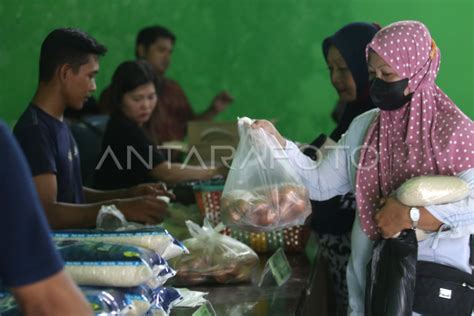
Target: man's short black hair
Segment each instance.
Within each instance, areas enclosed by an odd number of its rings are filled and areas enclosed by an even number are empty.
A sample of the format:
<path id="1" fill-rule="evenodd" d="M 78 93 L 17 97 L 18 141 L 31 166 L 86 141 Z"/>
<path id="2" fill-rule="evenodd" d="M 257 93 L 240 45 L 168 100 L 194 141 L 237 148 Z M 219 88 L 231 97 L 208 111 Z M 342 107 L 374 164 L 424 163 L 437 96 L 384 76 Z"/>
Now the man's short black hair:
<path id="1" fill-rule="evenodd" d="M 143 45 L 146 51 L 157 39 L 162 38 L 166 38 L 171 40 L 174 45 L 176 40 L 176 36 L 169 30 L 162 26 L 157 25 L 144 28 L 138 33 L 136 40 L 136 57 L 140 57 L 138 55 L 137 49 L 139 45 Z"/>
<path id="2" fill-rule="evenodd" d="M 79 29 L 69 28 L 60 28 L 52 31 L 44 40 L 41 47 L 39 73 L 39 80 L 46 82 L 51 80 L 58 66 L 65 64 L 70 64 L 75 71 L 82 65 L 87 63 L 90 55 L 104 56 L 108 49 L 103 45 L 99 43 L 92 37 Z"/>

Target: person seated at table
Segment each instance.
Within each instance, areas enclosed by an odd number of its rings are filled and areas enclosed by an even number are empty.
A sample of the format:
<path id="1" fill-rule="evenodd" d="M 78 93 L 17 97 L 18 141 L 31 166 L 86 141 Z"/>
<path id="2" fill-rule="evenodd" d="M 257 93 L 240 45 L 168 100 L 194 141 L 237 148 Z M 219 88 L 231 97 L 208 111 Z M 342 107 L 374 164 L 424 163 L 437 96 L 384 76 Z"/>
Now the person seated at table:
<path id="1" fill-rule="evenodd" d="M 150 139 L 143 127 L 149 120 L 156 106 L 157 94 L 157 78 L 151 64 L 143 60 L 127 61 L 118 66 L 114 74 L 111 85 L 111 99 L 113 103 L 113 110 L 104 135 L 102 153 L 96 168 L 95 181 L 97 188 L 106 189 L 117 189 L 152 181 L 163 181 L 168 184 L 175 184 L 179 182 L 190 180 L 206 180 L 225 173 L 224 168 L 212 168 L 193 166 L 187 166 L 167 161 L 157 149 L 157 145 Z"/>
<path id="2" fill-rule="evenodd" d="M 24 315 L 92 315 L 92 311 L 89 305 L 70 277 L 64 271 L 64 265 L 50 238 L 49 229 L 32 182 L 26 161 L 18 145 L 5 125 L 0 122 L 0 147 L 2 151 L 0 158 L 0 176 L 4 185 L 0 186 L 0 199 L 1 203 L 0 212 L 0 251 L 2 255 L 0 259 L 0 282 L 11 291 Z"/>
<path id="3" fill-rule="evenodd" d="M 57 229 L 90 227 L 95 226 L 98 212 L 103 205 L 115 204 L 124 214 L 127 219 L 138 222 L 151 223 L 161 222 L 168 212 L 166 203 L 157 199 L 156 196 L 164 193 L 161 186 L 154 184 L 141 185 L 128 189 L 112 191 L 99 191 L 83 187 L 82 183 L 79 160 L 79 153 L 75 142 L 67 125 L 63 120 L 64 110 L 69 107 L 80 109 L 87 98 L 96 88 L 95 77 L 99 69 L 99 57 L 105 54 L 106 48 L 89 35 L 77 29 L 61 28 L 51 32 L 42 43 L 40 56 L 39 83 L 32 101 L 19 119 L 14 129 L 14 133 L 21 146 L 28 161 L 39 196 L 51 227 Z"/>
<path id="4" fill-rule="evenodd" d="M 233 97 L 227 92 L 223 91 L 217 94 L 213 99 L 209 107 L 205 112 L 198 114 L 194 112 L 188 98 L 179 83 L 166 77 L 166 72 L 171 62 L 171 58 L 176 40 L 176 36 L 171 31 L 164 27 L 160 26 L 151 26 L 140 30 L 137 36 L 135 49 L 137 59 L 143 59 L 149 62 L 153 67 L 158 79 L 158 104 L 149 121 L 144 126 L 148 131 L 153 141 L 159 144 L 170 141 L 183 141 L 187 133 L 187 122 L 194 120 L 211 120 L 218 114 L 228 107 L 233 102 Z M 102 110 L 106 112 L 111 112 L 115 104 L 112 104 L 110 94 L 110 86 L 102 92 L 99 103 Z"/>

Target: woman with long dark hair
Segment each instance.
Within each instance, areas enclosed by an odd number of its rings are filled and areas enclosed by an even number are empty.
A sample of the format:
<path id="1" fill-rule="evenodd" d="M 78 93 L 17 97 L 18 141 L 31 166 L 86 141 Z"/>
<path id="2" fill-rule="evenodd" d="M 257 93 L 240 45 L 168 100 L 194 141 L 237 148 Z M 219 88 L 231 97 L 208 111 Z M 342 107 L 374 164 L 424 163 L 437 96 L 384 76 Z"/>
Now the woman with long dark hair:
<path id="1" fill-rule="evenodd" d="M 157 102 L 157 82 L 156 75 L 151 65 L 142 59 L 137 61 L 127 61 L 119 65 L 113 76 L 111 87 L 111 100 L 114 107 L 104 135 L 103 144 L 103 152 L 96 168 L 95 183 L 97 188 L 106 189 L 113 189 L 126 188 L 141 183 L 160 181 L 171 184 L 189 180 L 206 180 L 226 172 L 223 169 L 187 166 L 166 161 L 155 144 L 146 133 L 143 126 L 149 120 Z"/>

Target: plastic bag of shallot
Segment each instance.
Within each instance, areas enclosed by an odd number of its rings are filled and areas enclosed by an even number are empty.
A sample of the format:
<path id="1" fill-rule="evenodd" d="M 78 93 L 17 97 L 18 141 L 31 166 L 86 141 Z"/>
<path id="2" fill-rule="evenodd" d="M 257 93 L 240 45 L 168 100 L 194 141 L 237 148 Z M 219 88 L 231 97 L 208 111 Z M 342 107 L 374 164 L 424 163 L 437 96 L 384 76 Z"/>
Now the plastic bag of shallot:
<path id="1" fill-rule="evenodd" d="M 298 175 L 289 162 L 284 151 L 276 139 L 262 129 L 255 129 L 250 126 L 254 122 L 248 118 L 239 118 L 238 124 L 240 139 L 225 185 L 221 200 L 221 211 L 224 223 L 228 226 L 255 232 L 267 232 L 304 224 L 307 217 L 311 212 L 311 208 L 308 191 L 302 183 Z"/>

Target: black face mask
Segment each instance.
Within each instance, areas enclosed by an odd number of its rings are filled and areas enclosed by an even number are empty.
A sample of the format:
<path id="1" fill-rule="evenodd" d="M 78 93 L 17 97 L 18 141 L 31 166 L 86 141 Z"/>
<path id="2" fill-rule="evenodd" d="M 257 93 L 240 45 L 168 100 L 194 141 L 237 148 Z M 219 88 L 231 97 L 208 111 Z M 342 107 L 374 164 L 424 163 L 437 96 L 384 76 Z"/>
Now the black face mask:
<path id="1" fill-rule="evenodd" d="M 376 106 L 382 110 L 388 111 L 397 110 L 410 101 L 412 94 L 405 96 L 404 92 L 408 85 L 408 79 L 404 79 L 394 82 L 387 82 L 382 80 L 376 77 L 372 82 L 369 90 L 370 96 L 375 106 Z"/>

